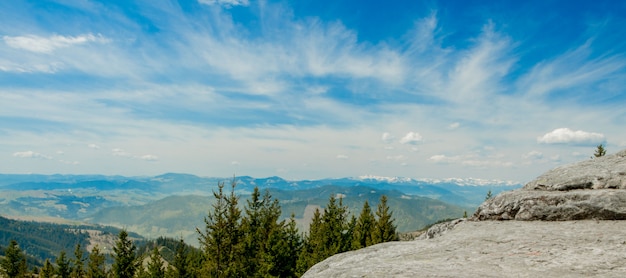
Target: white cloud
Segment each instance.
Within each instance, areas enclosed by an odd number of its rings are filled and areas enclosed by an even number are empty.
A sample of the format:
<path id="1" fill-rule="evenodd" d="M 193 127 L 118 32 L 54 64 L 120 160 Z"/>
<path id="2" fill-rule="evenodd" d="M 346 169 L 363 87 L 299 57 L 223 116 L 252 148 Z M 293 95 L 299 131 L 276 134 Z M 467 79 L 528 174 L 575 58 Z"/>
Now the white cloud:
<path id="1" fill-rule="evenodd" d="M 141 160 L 150 161 L 156 161 L 158 160 L 158 156 L 149 154 L 147 155 L 143 155 L 139 157 Z"/>
<path id="2" fill-rule="evenodd" d="M 84 44 L 90 42 L 99 42 L 104 43 L 110 41 L 101 35 L 85 34 L 84 35 L 74 36 L 76 37 L 55 35 L 48 37 L 43 37 L 34 35 L 18 36 L 13 37 L 9 36 L 3 36 L 4 43 L 13 48 L 25 50 L 38 53 L 50 53 L 57 49 L 64 48 L 74 45 Z"/>
<path id="3" fill-rule="evenodd" d="M 92 143 L 93 144 L 88 144 L 88 147 L 94 149 L 100 149 L 100 146 L 97 145 Z"/>
<path id="4" fill-rule="evenodd" d="M 114 148 L 116 149 L 112 149 L 112 155 L 115 156 L 123 157 L 148 161 L 156 161 L 158 160 L 158 156 L 150 154 L 142 155 L 136 155 L 125 151 L 125 150 L 118 148 Z"/>
<path id="5" fill-rule="evenodd" d="M 419 143 L 423 139 L 421 135 L 419 133 L 415 132 L 410 132 L 405 135 L 405 136 L 401 138 L 399 142 L 402 144 L 414 144 L 412 145 Z"/>
<path id="6" fill-rule="evenodd" d="M 387 132 L 386 132 L 382 134 L 381 139 L 384 143 L 391 143 L 395 138 L 394 136 Z"/>
<path id="7" fill-rule="evenodd" d="M 121 149 L 117 148 L 113 149 L 112 150 L 112 155 L 114 156 L 127 157 L 131 157 L 133 156 L 129 153 Z"/>
<path id="8" fill-rule="evenodd" d="M 428 159 L 436 163 L 444 164 L 454 162 L 458 160 L 459 159 L 457 156 L 451 157 L 441 154 L 437 154 L 439 155 L 433 155 Z"/>
<path id="9" fill-rule="evenodd" d="M 535 150 L 534 150 L 522 155 L 523 158 L 526 159 L 539 159 L 543 158 L 543 153 Z"/>
<path id="10" fill-rule="evenodd" d="M 349 158 L 347 155 L 340 154 L 335 157 L 338 159 L 340 159 L 345 160 Z"/>
<path id="11" fill-rule="evenodd" d="M 552 144 L 596 144 L 601 143 L 605 141 L 605 136 L 600 133 L 587 132 L 580 130 L 574 131 L 568 128 L 558 128 L 542 136 L 537 138 L 537 143 Z"/>
<path id="12" fill-rule="evenodd" d="M 250 1 L 246 0 L 198 0 L 199 3 L 209 5 L 222 5 L 226 7 L 239 6 L 248 6 Z"/>
<path id="13" fill-rule="evenodd" d="M 387 156 L 386 158 L 387 160 L 400 161 L 405 159 L 407 158 L 403 155 L 397 155 L 393 156 Z"/>
<path id="14" fill-rule="evenodd" d="M 460 127 L 460 123 L 458 122 L 453 122 L 455 123 L 451 123 L 448 127 L 450 129 L 456 129 Z"/>
<path id="15" fill-rule="evenodd" d="M 31 158 L 48 159 L 48 160 L 53 158 L 51 157 L 37 152 L 31 151 L 26 151 L 22 152 L 17 152 L 13 153 L 14 158 L 15 157 L 24 158 Z"/>

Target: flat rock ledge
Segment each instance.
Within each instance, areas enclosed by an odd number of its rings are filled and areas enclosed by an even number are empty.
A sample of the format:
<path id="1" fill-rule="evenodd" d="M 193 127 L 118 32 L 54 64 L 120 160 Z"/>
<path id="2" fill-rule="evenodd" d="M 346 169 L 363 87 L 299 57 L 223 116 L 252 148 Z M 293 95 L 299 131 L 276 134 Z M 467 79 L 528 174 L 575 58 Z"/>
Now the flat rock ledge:
<path id="1" fill-rule="evenodd" d="M 430 239 L 379 244 L 358 250 L 335 255 L 313 266 L 303 277 L 591 277 L 626 277 L 626 221 L 605 221 L 583 220 L 554 222 L 546 221 L 464 221 L 458 223 L 444 234 Z"/>

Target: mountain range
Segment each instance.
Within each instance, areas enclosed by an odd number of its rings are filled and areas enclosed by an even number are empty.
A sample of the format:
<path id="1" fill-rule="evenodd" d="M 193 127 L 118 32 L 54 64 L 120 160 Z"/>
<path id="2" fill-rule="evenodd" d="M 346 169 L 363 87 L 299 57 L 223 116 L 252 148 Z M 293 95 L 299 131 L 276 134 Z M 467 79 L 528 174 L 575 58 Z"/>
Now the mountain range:
<path id="1" fill-rule="evenodd" d="M 500 192 L 521 187 L 519 183 L 494 180 L 464 179 L 421 179 L 369 176 L 345 178 L 291 181 L 278 177 L 256 178 L 245 176 L 227 178 L 201 177 L 188 174 L 170 173 L 156 176 L 136 177 L 92 175 L 33 175 L 0 174 L 0 211 L 3 216 L 33 220 L 58 219 L 115 226 L 133 231 L 150 238 L 161 236 L 182 237 L 193 245 L 196 239 L 195 228 L 204 224 L 203 219 L 211 208 L 213 190 L 222 182 L 228 185 L 235 179 L 236 183 L 236 193 L 241 197 L 240 204 L 243 208 L 245 200 L 255 187 L 270 191 L 271 195 L 280 201 L 284 218 L 294 215 L 301 231 L 308 229 L 308 222 L 315 208 L 323 208 L 331 194 L 342 198 L 344 204 L 348 206 L 351 214 L 358 214 L 365 199 L 375 208 L 381 195 L 386 195 L 389 199 L 388 203 L 395 216 L 399 231 L 416 230 L 441 219 L 461 217 L 464 212 L 472 213 L 490 191 L 494 195 Z"/>

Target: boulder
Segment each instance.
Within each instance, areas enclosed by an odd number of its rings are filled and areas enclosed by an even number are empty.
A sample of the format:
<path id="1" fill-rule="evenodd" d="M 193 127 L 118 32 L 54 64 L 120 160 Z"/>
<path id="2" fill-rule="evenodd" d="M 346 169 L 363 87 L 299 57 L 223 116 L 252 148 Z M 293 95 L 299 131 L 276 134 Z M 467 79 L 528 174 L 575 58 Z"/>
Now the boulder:
<path id="1" fill-rule="evenodd" d="M 484 202 L 473 215 L 472 220 L 543 220 L 556 221 L 590 219 L 605 220 L 626 220 L 626 149 L 615 154 L 558 167 L 549 171 L 530 182 L 520 189 L 502 193 Z"/>
<path id="2" fill-rule="evenodd" d="M 576 190 L 564 192 L 546 191 L 519 190 L 504 192 L 483 203 L 473 216 L 473 220 L 537 220 L 556 221 L 589 219 L 604 220 L 626 220 L 626 190 L 612 190 L 608 189 L 588 190 Z"/>
<path id="3" fill-rule="evenodd" d="M 524 186 L 523 190 L 567 191 L 569 190 L 588 189 L 626 189 L 626 149 L 615 154 L 609 155 L 555 168 L 538 177 Z"/>

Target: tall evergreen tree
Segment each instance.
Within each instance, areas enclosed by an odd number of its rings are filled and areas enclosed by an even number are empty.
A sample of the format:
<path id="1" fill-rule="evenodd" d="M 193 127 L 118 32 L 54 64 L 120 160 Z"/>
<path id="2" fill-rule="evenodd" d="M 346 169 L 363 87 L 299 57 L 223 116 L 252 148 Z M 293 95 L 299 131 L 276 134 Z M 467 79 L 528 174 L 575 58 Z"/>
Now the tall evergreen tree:
<path id="1" fill-rule="evenodd" d="M 280 273 L 279 266 L 283 249 L 286 243 L 286 237 L 284 229 L 285 225 L 285 221 L 279 221 L 281 210 L 278 199 L 272 199 L 271 193 L 267 189 L 261 198 L 259 188 L 256 186 L 250 199 L 246 202 L 245 215 L 242 220 L 242 229 L 244 236 L 243 242 L 244 252 L 245 276 L 275 276 L 275 273 Z"/>
<path id="2" fill-rule="evenodd" d="M 133 243 L 128 237 L 128 233 L 123 229 L 119 234 L 118 239 L 114 248 L 114 262 L 112 266 L 113 274 L 114 278 L 132 278 L 137 270 L 138 264 L 137 258 L 135 253 L 136 247 Z"/>
<path id="3" fill-rule="evenodd" d="M 325 258 L 329 257 L 335 254 L 349 250 L 351 244 L 347 240 L 346 234 L 348 231 L 347 218 L 347 208 L 343 204 L 343 199 L 340 197 L 338 203 L 335 196 L 331 195 L 322 217 L 323 240 L 322 255 Z"/>
<path id="4" fill-rule="evenodd" d="M 57 257 L 56 262 L 57 265 L 56 272 L 59 278 L 69 278 L 72 270 L 71 267 L 69 260 L 66 257 L 66 253 L 64 250 L 60 252 L 59 257 Z"/>
<path id="5" fill-rule="evenodd" d="M 348 213 L 347 207 L 343 205 L 342 197 L 337 201 L 336 195 L 331 195 L 322 216 L 318 208 L 315 212 L 309 229 L 309 233 L 304 242 L 302 251 L 297 262 L 297 273 L 301 275 L 312 266 L 326 258 L 338 253 L 350 250 L 351 246 L 351 230 L 346 218 Z"/>
<path id="6" fill-rule="evenodd" d="M 71 261 L 73 266 L 72 267 L 72 271 L 70 276 L 73 278 L 81 278 L 85 275 L 84 264 L 85 259 L 83 257 L 83 251 L 80 244 L 77 244 L 74 253 L 74 259 Z"/>
<path id="7" fill-rule="evenodd" d="M 187 278 L 191 277 L 191 272 L 189 268 L 188 259 L 188 252 L 187 247 L 182 238 L 181 238 L 178 243 L 176 247 L 176 251 L 173 264 L 173 278 Z"/>
<path id="8" fill-rule="evenodd" d="M 53 278 L 55 273 L 55 270 L 53 265 L 52 264 L 49 259 L 46 259 L 40 273 L 39 277 L 42 278 Z"/>
<path id="9" fill-rule="evenodd" d="M 105 255 L 101 253 L 98 245 L 95 245 L 89 255 L 89 261 L 87 266 L 86 277 L 91 278 L 106 278 L 105 259 Z"/>
<path id="10" fill-rule="evenodd" d="M 364 203 L 358 219 L 355 224 L 354 233 L 352 244 L 352 249 L 357 249 L 369 246 L 373 244 L 372 233 L 376 223 L 376 219 L 367 200 Z"/>
<path id="11" fill-rule="evenodd" d="M 24 254 L 15 240 L 11 240 L 9 244 L 5 250 L 5 258 L 1 260 L 0 265 L 0 269 L 7 277 L 11 278 L 18 277 L 22 277 L 26 275 L 26 258 Z"/>
<path id="12" fill-rule="evenodd" d="M 241 240 L 242 242 L 241 219 L 241 212 L 238 206 L 238 197 L 235 193 L 236 180 L 233 178 L 231 185 L 231 194 L 227 196 L 223 191 L 224 183 L 218 183 L 218 191 L 213 193 L 217 201 L 213 204 L 213 208 L 205 219 L 205 231 L 201 232 L 198 228 L 199 239 L 206 258 L 204 272 L 211 277 L 231 277 L 242 276 L 243 265 L 241 259 L 242 255 Z"/>
<path id="13" fill-rule="evenodd" d="M 382 195 L 379 202 L 376 213 L 377 219 L 375 227 L 372 233 L 373 244 L 385 242 L 398 240 L 398 236 L 396 231 L 396 227 L 394 223 L 395 219 L 394 219 L 387 203 L 388 198 L 384 195 Z"/>
<path id="14" fill-rule="evenodd" d="M 264 277 L 297 277 L 296 270 L 298 256 L 300 252 L 302 241 L 297 229 L 295 221 L 295 217 L 292 213 L 290 220 L 286 223 L 283 221 L 279 222 L 279 227 L 270 234 L 266 246 L 266 251 L 263 257 L 264 264 L 262 265 L 261 272 Z"/>
<path id="15" fill-rule="evenodd" d="M 165 276 L 165 271 L 164 266 L 161 255 L 160 256 L 159 247 L 155 246 L 152 253 L 151 253 L 148 264 L 148 277 L 155 278 L 164 278 Z"/>
<path id="16" fill-rule="evenodd" d="M 316 207 L 313 217 L 309 226 L 309 230 L 308 235 L 305 236 L 301 251 L 298 257 L 296 271 L 299 276 L 303 274 L 311 267 L 318 262 L 324 259 L 321 251 L 323 247 L 323 238 L 322 219 L 320 210 Z"/>

